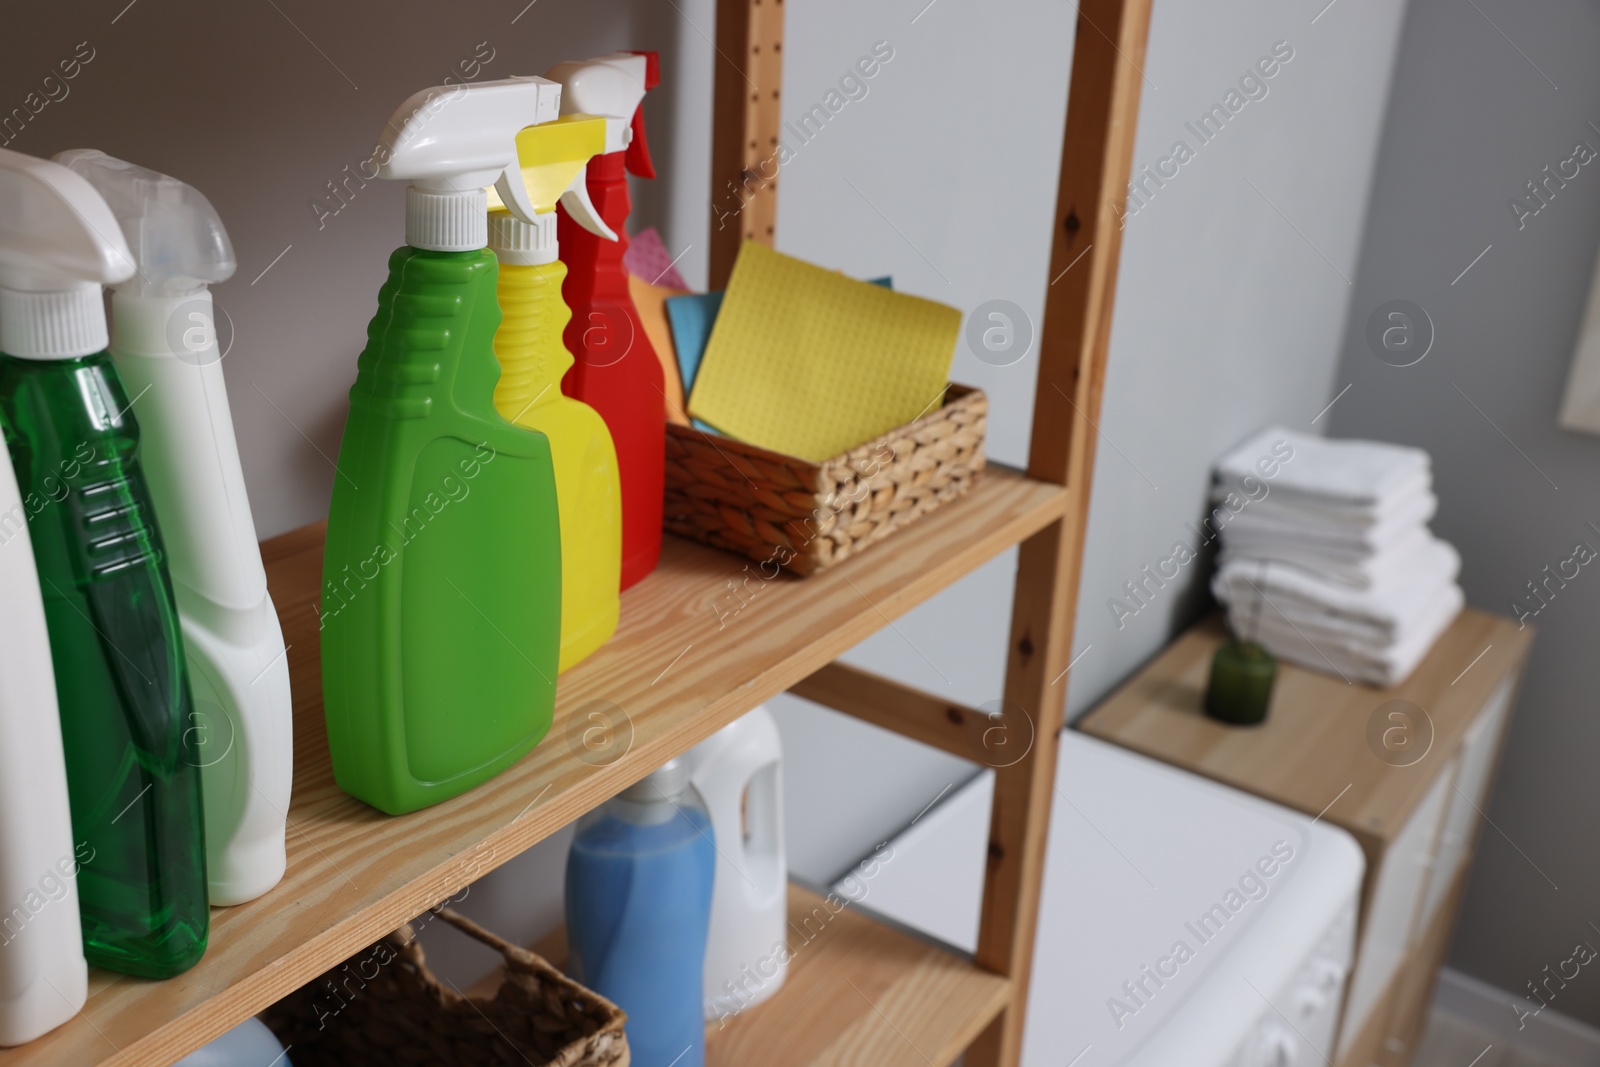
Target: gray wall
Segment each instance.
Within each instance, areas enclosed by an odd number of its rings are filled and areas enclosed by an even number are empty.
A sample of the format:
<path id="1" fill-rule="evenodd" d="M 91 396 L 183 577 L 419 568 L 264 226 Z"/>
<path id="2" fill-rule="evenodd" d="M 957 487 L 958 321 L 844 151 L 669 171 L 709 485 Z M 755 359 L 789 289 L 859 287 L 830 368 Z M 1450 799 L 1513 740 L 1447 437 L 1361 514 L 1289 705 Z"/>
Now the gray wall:
<path id="1" fill-rule="evenodd" d="M 1556 417 L 1600 241 L 1600 173 L 1590 164 L 1520 230 L 1507 202 L 1545 167 L 1567 158 L 1578 140 L 1598 149 L 1600 14 L 1593 3 L 1565 0 L 1539 5 L 1538 18 L 1506 0 L 1477 0 L 1482 14 L 1451 0 L 1411 0 L 1335 391 L 1353 383 L 1327 419 L 1337 436 L 1370 436 L 1418 445 L 1432 452 L 1440 510 L 1433 529 L 1461 549 L 1464 587 L 1473 606 L 1508 614 L 1527 581 L 1571 555 L 1575 541 L 1600 542 L 1584 524 L 1600 521 L 1600 439 L 1557 429 Z M 1538 630 L 1497 788 L 1492 795 L 1450 964 L 1507 991 L 1519 991 L 1570 954 L 1576 941 L 1595 943 L 1600 874 L 1594 844 L 1600 785 L 1594 766 L 1600 738 L 1595 692 L 1596 633 L 1600 631 L 1600 582 L 1585 570 L 1533 620 Z M 1379 304 L 1396 298 L 1425 308 L 1437 329 L 1434 348 L 1420 364 L 1400 369 L 1378 362 L 1364 340 L 1366 319 Z M 1552 1010 L 1600 1025 L 1600 979 L 1585 973 L 1550 1001 Z M 1492 245 L 1475 267 L 1453 282 L 1476 256 Z"/>
<path id="2" fill-rule="evenodd" d="M 413 91 L 440 83 L 476 54 L 494 56 L 477 74 L 479 80 L 542 72 L 557 61 L 627 47 L 661 49 L 668 87 L 647 99 L 647 123 L 662 180 L 636 186 L 637 220 L 658 225 L 675 251 L 695 244 L 679 266 L 703 278 L 709 171 L 710 46 L 713 0 L 677 0 L 677 6 L 623 0 L 539 0 L 517 19 L 528 0 L 325 4 L 286 0 L 273 4 L 220 5 L 191 0 L 105 0 L 91 4 L 11 5 L 0 42 L 0 115 L 19 105 L 85 40 L 95 56 L 6 147 L 42 157 L 71 147 L 94 147 L 185 179 L 209 195 L 228 227 L 240 262 L 237 275 L 213 290 L 236 338 L 223 363 L 258 531 L 264 538 L 325 516 L 355 364 L 392 249 L 403 242 L 403 186 L 392 182 L 352 183 L 348 206 L 321 221 L 309 204 L 367 160 L 385 119 Z"/>

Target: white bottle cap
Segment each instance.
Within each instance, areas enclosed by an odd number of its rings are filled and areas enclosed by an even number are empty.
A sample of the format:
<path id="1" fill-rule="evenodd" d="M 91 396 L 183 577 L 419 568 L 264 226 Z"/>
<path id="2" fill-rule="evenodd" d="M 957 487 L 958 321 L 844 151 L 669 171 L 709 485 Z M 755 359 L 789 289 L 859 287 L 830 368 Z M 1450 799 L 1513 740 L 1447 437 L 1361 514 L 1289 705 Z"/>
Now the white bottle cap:
<path id="1" fill-rule="evenodd" d="M 461 192 L 439 193 L 413 185 L 407 188 L 406 219 L 406 241 L 411 247 L 442 251 L 468 251 L 485 247 L 488 237 L 485 227 L 486 194 L 482 188 Z"/>
<path id="2" fill-rule="evenodd" d="M 505 211 L 492 211 L 487 214 L 488 245 L 496 254 L 500 262 L 507 265 L 540 265 L 555 262 L 558 258 L 558 244 L 556 215 L 553 211 L 535 215 L 534 224 L 526 223 Z"/>
<path id="3" fill-rule="evenodd" d="M 101 286 L 93 283 L 81 283 L 71 289 L 39 292 L 0 288 L 0 351 L 19 358 L 42 360 L 77 358 L 104 350 L 109 342 Z"/>

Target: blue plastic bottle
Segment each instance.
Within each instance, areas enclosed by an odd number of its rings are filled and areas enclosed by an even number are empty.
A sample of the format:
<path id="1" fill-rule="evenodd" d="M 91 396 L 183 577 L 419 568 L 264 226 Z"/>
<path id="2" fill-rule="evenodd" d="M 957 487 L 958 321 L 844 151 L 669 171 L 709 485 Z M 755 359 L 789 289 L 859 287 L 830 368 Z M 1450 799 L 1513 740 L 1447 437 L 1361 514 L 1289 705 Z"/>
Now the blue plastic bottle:
<path id="1" fill-rule="evenodd" d="M 703 1067 L 705 1060 L 702 986 L 716 856 L 708 811 L 689 781 L 689 767 L 674 759 L 579 821 L 567 863 L 566 910 L 573 977 L 619 1005 L 628 1015 L 626 1030 L 634 1067 Z"/>

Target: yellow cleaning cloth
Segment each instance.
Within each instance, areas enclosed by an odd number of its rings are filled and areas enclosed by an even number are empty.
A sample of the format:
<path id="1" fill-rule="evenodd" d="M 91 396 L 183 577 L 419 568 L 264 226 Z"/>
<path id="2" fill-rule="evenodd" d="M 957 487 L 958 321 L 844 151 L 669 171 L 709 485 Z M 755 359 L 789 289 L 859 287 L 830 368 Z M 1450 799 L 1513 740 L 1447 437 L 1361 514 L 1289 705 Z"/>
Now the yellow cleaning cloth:
<path id="1" fill-rule="evenodd" d="M 686 291 L 652 284 L 630 274 L 628 280 L 630 295 L 639 314 L 646 336 L 662 365 L 664 374 L 664 397 L 669 421 L 683 425 L 690 424 L 685 412 L 682 380 L 672 335 L 665 308 L 665 300 L 669 297 L 687 295 Z"/>
<path id="2" fill-rule="evenodd" d="M 955 308 L 855 280 L 747 241 L 736 263 L 689 400 L 689 413 L 731 436 L 771 450 L 818 462 L 868 441 L 935 408 L 942 400 L 963 315 Z"/>

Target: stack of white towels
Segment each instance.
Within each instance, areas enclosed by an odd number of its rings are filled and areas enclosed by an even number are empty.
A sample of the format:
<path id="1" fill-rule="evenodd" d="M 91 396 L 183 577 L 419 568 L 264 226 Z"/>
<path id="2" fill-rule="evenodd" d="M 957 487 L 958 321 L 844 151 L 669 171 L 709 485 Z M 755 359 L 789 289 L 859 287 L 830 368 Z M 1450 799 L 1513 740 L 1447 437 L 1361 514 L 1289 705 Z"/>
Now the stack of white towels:
<path id="1" fill-rule="evenodd" d="M 1359 682 L 1388 686 L 1404 681 L 1460 611 L 1465 599 L 1457 583 L 1461 557 L 1451 545 L 1433 536 L 1426 524 L 1436 511 L 1429 456 L 1423 450 L 1378 442 L 1325 440 L 1273 426 L 1218 461 L 1213 486 L 1212 527 L 1220 531 L 1222 548 L 1212 590 L 1228 609 L 1231 628 L 1242 639 L 1257 641 L 1278 658 Z"/>

